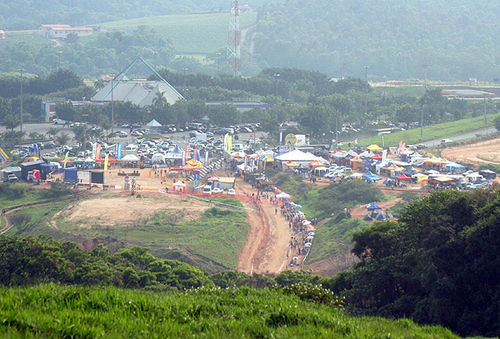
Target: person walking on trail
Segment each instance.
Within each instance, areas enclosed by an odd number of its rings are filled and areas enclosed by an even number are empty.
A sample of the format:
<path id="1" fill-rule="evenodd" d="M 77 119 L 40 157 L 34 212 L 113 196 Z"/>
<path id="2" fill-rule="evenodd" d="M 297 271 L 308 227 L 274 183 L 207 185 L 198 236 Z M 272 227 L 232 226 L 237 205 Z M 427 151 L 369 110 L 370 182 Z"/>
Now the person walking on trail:
<path id="1" fill-rule="evenodd" d="M 275 208 L 275 215 L 277 215 L 277 208 Z"/>

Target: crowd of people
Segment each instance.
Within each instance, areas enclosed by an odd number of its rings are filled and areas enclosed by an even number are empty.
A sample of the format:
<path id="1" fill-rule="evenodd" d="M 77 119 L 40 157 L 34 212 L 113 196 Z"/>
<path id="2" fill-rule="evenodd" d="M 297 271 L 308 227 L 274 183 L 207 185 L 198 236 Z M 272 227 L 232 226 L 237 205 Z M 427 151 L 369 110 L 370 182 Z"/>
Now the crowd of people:
<path id="1" fill-rule="evenodd" d="M 292 257 L 289 263 L 290 268 L 291 267 L 300 265 L 299 258 L 301 256 L 306 256 L 310 249 L 312 241 L 314 237 L 314 233 L 309 226 L 311 222 L 306 220 L 304 213 L 297 209 L 295 204 L 283 204 L 281 207 L 281 213 L 285 218 L 288 223 L 291 232 L 290 243 L 290 253 L 292 253 Z"/>

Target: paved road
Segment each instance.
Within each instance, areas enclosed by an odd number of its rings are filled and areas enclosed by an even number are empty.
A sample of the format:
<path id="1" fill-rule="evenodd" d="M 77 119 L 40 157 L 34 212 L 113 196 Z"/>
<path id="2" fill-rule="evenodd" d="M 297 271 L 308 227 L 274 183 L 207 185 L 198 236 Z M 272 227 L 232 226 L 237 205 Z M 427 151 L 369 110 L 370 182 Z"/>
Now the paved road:
<path id="1" fill-rule="evenodd" d="M 497 133 L 497 132 L 496 128 L 492 127 L 490 128 L 484 129 L 472 132 L 457 136 L 446 138 L 452 142 L 468 139 L 474 138 L 478 136 L 483 136 L 492 134 Z M 440 145 L 442 139 L 436 139 L 432 140 L 423 142 L 421 143 L 427 147 L 428 147 Z"/>

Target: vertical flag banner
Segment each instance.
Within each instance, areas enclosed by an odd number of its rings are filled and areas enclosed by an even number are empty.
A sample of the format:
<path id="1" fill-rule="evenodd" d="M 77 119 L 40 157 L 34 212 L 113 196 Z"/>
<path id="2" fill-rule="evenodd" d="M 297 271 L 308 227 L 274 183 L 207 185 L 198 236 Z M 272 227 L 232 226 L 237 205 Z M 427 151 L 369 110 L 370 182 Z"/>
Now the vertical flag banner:
<path id="1" fill-rule="evenodd" d="M 100 144 L 98 144 L 96 149 L 95 160 L 97 160 L 101 158 L 100 155 L 102 145 Z"/>
<path id="2" fill-rule="evenodd" d="M 182 166 L 183 168 L 186 164 L 186 153 L 184 150 L 182 153 Z"/>
<path id="3" fill-rule="evenodd" d="M 0 147 L 0 159 L 3 159 L 5 161 L 9 160 L 9 157 L 5 151 Z"/>
<path id="4" fill-rule="evenodd" d="M 226 134 L 225 137 L 225 150 L 227 153 L 231 153 L 232 151 L 232 136 L 228 134 Z"/>
<path id="5" fill-rule="evenodd" d="M 184 162 L 188 161 L 189 159 L 190 150 L 190 146 L 189 143 L 186 147 L 184 158 Z"/>
<path id="6" fill-rule="evenodd" d="M 206 167 L 208 166 L 209 155 L 209 153 L 208 149 L 205 153 L 204 164 L 205 168 Z"/>
<path id="7" fill-rule="evenodd" d="M 196 156 L 196 160 L 201 162 L 201 157 L 200 152 L 197 148 L 196 151 L 197 149 Z"/>
<path id="8" fill-rule="evenodd" d="M 356 137 L 355 142 L 354 140 L 355 145 L 358 145 L 358 137 Z"/>
<path id="9" fill-rule="evenodd" d="M 122 156 L 122 144 L 120 143 L 119 142 L 116 146 L 116 150 L 117 160 L 121 160 Z"/>
<path id="10" fill-rule="evenodd" d="M 39 147 L 37 143 L 33 143 L 32 146 L 33 151 L 36 155 L 37 154 L 38 157 L 40 157 L 40 151 Z"/>
<path id="11" fill-rule="evenodd" d="M 193 156 L 192 159 L 195 160 L 199 157 L 197 155 L 198 151 L 198 147 L 195 147 L 193 152 Z"/>
<path id="12" fill-rule="evenodd" d="M 65 158 L 63 164 L 63 168 L 66 168 L 67 163 L 69 154 L 69 150 L 68 152 L 66 152 Z"/>
<path id="13" fill-rule="evenodd" d="M 109 154 L 106 154 L 104 164 L 104 170 L 105 172 L 108 168 Z"/>

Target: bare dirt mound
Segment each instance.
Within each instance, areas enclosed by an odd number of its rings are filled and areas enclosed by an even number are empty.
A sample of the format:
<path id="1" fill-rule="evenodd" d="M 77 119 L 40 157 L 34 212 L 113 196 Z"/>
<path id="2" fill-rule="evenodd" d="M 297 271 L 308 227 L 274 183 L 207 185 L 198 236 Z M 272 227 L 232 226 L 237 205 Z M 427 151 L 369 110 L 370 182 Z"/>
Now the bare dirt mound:
<path id="1" fill-rule="evenodd" d="M 183 201 L 178 196 L 159 195 L 143 195 L 140 197 L 128 195 L 122 195 L 110 194 L 108 195 L 103 195 L 76 203 L 65 210 L 60 214 L 65 223 L 77 224 L 82 228 L 90 228 L 93 224 L 97 224 L 110 227 L 122 224 L 128 224 L 149 218 L 156 213 L 162 211 L 183 211 L 184 213 L 179 221 L 191 220 L 200 218 L 203 212 L 208 208 L 207 204 L 194 201 Z"/>
<path id="2" fill-rule="evenodd" d="M 463 162 L 466 163 L 471 163 L 476 165 L 485 164 L 500 164 L 500 138 L 495 138 L 495 139 L 473 143 L 466 145 L 444 149 L 441 153 L 442 157 L 450 160 Z"/>

